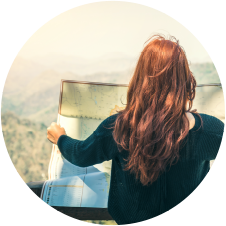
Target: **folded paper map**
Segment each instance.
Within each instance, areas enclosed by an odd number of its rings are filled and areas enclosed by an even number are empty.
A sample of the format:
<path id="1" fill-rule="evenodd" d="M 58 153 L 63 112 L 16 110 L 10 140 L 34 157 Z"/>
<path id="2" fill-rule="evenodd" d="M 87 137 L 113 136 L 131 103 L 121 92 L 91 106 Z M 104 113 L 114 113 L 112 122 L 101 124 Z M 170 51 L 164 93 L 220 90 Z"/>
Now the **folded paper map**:
<path id="1" fill-rule="evenodd" d="M 96 83 L 82 82 L 62 80 L 61 85 L 61 90 L 58 117 L 57 123 L 59 123 L 61 127 L 64 127 L 67 135 L 75 139 L 84 140 L 89 137 L 102 121 L 111 115 L 116 113 L 125 107 L 128 85 L 123 85 Z M 90 207 L 107 208 L 109 188 L 110 184 L 111 166 L 111 161 L 107 161 L 100 164 L 84 168 L 76 166 L 64 159 L 59 150 L 57 145 L 53 145 L 51 158 L 49 166 L 48 175 L 49 180 L 44 183 L 41 198 L 47 203 L 52 206 L 83 207 Z"/>

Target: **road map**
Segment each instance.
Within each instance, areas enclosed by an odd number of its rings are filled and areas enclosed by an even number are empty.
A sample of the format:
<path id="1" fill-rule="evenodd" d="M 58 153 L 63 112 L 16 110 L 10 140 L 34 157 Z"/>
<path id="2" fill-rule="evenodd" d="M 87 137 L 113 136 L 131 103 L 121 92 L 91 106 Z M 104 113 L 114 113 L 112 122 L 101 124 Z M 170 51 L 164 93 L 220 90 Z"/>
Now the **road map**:
<path id="1" fill-rule="evenodd" d="M 89 167 L 79 167 L 72 164 L 63 158 L 56 144 L 53 146 L 48 173 L 48 180 L 44 183 L 41 196 L 46 203 L 52 206 L 107 208 L 110 183 L 111 169 L 111 160 Z M 104 119 L 116 113 L 125 107 L 127 91 L 127 85 L 104 84 L 94 83 L 84 83 L 69 81 L 62 81 L 58 117 L 57 123 L 64 127 L 67 135 L 75 139 L 84 140 L 90 136 Z"/>

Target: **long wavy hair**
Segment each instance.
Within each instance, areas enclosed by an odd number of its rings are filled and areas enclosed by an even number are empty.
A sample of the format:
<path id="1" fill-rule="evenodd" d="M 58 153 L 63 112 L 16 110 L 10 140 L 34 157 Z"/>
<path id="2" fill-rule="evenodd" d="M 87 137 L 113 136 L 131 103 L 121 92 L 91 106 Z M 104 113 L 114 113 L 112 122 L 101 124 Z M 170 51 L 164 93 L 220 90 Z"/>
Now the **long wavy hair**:
<path id="1" fill-rule="evenodd" d="M 191 110 L 195 95 L 196 81 L 189 67 L 185 52 L 176 39 L 172 36 L 168 39 L 161 35 L 153 35 L 147 42 L 140 56 L 132 78 L 129 84 L 127 95 L 127 103 L 125 109 L 120 111 L 115 123 L 113 133 L 114 139 L 119 146 L 129 152 L 129 156 L 124 170 L 130 170 L 143 185 L 147 185 L 154 182 L 162 172 L 166 170 L 167 166 L 174 164 L 179 160 L 179 152 L 182 142 L 189 132 L 189 121 L 185 114 Z"/>

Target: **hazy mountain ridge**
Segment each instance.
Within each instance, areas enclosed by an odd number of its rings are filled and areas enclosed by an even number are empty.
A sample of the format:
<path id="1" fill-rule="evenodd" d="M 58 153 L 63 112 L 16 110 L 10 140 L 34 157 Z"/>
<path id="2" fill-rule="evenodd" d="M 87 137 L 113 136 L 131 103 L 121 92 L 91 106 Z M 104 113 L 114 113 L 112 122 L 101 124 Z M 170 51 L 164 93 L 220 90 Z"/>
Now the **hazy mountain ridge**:
<path id="1" fill-rule="evenodd" d="M 130 68 L 134 68 L 138 58 L 129 56 L 121 53 L 109 53 L 102 56 L 94 58 L 85 58 L 74 56 L 68 56 L 55 54 L 51 54 L 44 56 L 38 56 L 31 58 L 31 60 L 54 70 L 61 73 L 67 72 L 71 72 L 75 74 L 82 76 L 90 75 L 98 73 L 109 73 L 119 71 L 124 71 Z"/>
<path id="2" fill-rule="evenodd" d="M 32 86 L 35 90 L 40 89 L 40 82 L 42 82 L 45 88 L 47 83 L 58 84 L 61 79 L 68 79 L 84 81 L 109 82 L 124 83 L 128 83 L 129 79 L 132 75 L 135 68 L 137 59 L 118 53 L 108 54 L 104 56 L 94 59 L 87 59 L 71 56 L 51 55 L 42 57 L 38 57 L 30 59 L 24 59 L 20 57 L 16 57 L 9 71 L 4 88 L 4 96 L 11 96 L 11 94 L 20 94 L 26 90 L 26 86 Z M 190 67 L 199 84 L 202 83 L 209 83 L 218 80 L 218 75 L 213 63 L 205 63 L 197 64 L 192 63 Z M 84 73 L 82 73 L 77 67 L 81 67 Z"/>
<path id="3" fill-rule="evenodd" d="M 216 69 L 213 63 L 205 63 L 197 64 L 198 63 L 190 65 L 190 68 L 193 74 L 197 81 L 197 84 L 204 84 L 217 83 L 221 83 Z"/>
<path id="4" fill-rule="evenodd" d="M 96 82 L 111 83 L 126 84 L 129 82 L 132 72 L 128 70 L 121 72 L 103 73 L 99 73 L 92 75 L 83 76 L 79 76 L 69 72 L 65 73 L 59 73 L 53 70 L 47 70 L 32 78 L 32 80 L 20 90 L 10 93 L 5 93 L 5 89 L 8 90 L 9 83 L 5 84 L 5 88 L 3 93 L 2 102 L 2 112 L 12 111 L 18 115 L 24 117 L 29 118 L 35 121 L 43 122 L 47 125 L 57 118 L 57 108 L 59 101 L 61 79 L 84 81 Z M 54 115 L 51 109 L 55 109 L 56 110 L 54 118 L 53 115 Z M 52 112 L 52 114 L 44 114 L 44 111 L 48 112 Z M 14 87 L 18 84 L 14 82 Z M 36 116 L 42 116 L 40 117 L 34 117 Z"/>
<path id="5" fill-rule="evenodd" d="M 46 180 L 47 178 L 48 165 L 50 160 L 51 150 L 52 144 L 47 140 L 46 135 L 46 126 L 41 123 L 35 123 L 27 119 L 22 119 L 17 116 L 11 112 L 1 114 L 2 129 L 5 142 L 7 150 L 13 163 L 19 174 L 25 182 Z"/>
<path id="6" fill-rule="evenodd" d="M 133 74 L 134 67 L 129 67 L 125 70 L 121 71 L 117 71 L 115 66 L 115 71 L 109 72 L 95 72 L 81 76 L 72 72 L 60 72 L 55 69 L 48 68 L 48 66 L 28 61 L 21 58 L 14 61 L 7 78 L 4 89 L 1 108 L 2 116 L 2 127 L 7 149 L 16 168 L 21 176 L 26 182 L 31 181 L 42 180 L 46 179 L 52 144 L 46 139 L 46 129 L 52 121 L 57 121 L 58 108 L 60 91 L 60 85 L 61 79 L 107 83 L 128 84 Z M 191 69 L 196 79 L 198 84 L 213 83 L 220 83 L 216 69 L 212 63 L 205 63 L 203 64 L 192 64 Z M 105 61 L 110 63 L 112 56 L 105 56 Z M 21 68 L 17 69 L 21 64 Z"/>
<path id="7" fill-rule="evenodd" d="M 25 86 L 34 78 L 44 71 L 47 70 L 47 67 L 34 62 L 30 60 L 27 60 L 21 57 L 17 56 L 13 62 L 6 79 L 4 89 L 4 93 L 5 95 L 18 92 L 22 90 L 24 86 Z"/>
<path id="8" fill-rule="evenodd" d="M 71 72 L 60 73 L 54 70 L 45 70 L 37 75 L 31 75 L 31 78 L 27 79 L 25 84 L 23 81 L 19 82 L 15 79 L 11 79 L 11 74 L 8 75 L 9 78 L 7 83 L 5 84 L 2 101 L 2 112 L 12 111 L 18 115 L 24 117 L 29 118 L 35 121 L 43 122 L 47 125 L 57 118 L 57 106 L 59 102 L 60 88 L 61 79 L 96 82 L 109 83 L 124 84 L 128 84 L 133 74 L 133 68 L 129 68 L 128 70 L 108 73 L 106 72 L 100 73 L 96 73 L 89 75 L 80 76 Z M 196 79 L 198 84 L 220 83 L 220 81 L 216 69 L 212 63 L 207 63 L 203 64 L 195 64 L 191 65 L 191 69 Z M 25 72 L 20 71 L 22 74 L 22 78 L 25 74 L 27 76 L 26 68 L 24 68 Z M 8 92 L 11 88 L 9 87 L 14 87 L 14 92 Z M 53 109 L 56 110 L 54 118 Z M 43 112 L 48 112 L 46 114 Z M 50 114 L 48 113 L 53 112 Z"/>

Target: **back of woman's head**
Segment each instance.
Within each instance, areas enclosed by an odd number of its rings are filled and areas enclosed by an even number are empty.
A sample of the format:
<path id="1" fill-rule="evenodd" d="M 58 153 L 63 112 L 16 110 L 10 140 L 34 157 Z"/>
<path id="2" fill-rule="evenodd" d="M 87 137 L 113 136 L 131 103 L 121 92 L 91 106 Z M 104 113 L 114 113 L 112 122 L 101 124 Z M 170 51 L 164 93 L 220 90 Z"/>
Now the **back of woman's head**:
<path id="1" fill-rule="evenodd" d="M 163 36 L 155 35 L 147 43 L 140 56 L 132 78 L 129 85 L 127 96 L 127 104 L 125 109 L 119 112 L 115 125 L 113 135 L 116 142 L 124 149 L 129 151 L 129 158 L 125 170 L 129 170 L 139 178 L 142 184 L 146 185 L 155 181 L 168 165 L 170 166 L 179 159 L 179 150 L 182 142 L 188 133 L 189 129 L 189 122 L 185 114 L 187 110 L 190 111 L 195 94 L 196 82 L 189 68 L 188 62 L 184 51 L 177 40 L 173 37 L 166 39 Z"/>

